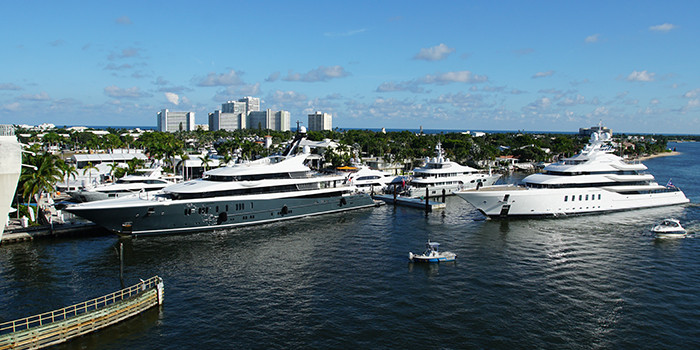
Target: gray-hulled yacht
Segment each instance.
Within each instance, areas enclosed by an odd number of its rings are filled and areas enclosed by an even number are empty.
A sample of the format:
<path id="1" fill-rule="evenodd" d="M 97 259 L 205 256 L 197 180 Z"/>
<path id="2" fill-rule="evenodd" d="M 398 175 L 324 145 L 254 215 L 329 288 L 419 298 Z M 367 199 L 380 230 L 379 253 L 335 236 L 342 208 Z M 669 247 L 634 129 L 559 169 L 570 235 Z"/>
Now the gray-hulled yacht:
<path id="1" fill-rule="evenodd" d="M 72 205 L 64 209 L 117 233 L 139 235 L 172 233 L 222 229 L 338 212 L 375 206 L 375 202 L 367 193 L 358 193 L 354 186 L 344 185 L 345 176 L 318 174 L 303 164 L 309 154 L 307 150 L 294 154 L 305 134 L 305 128 L 301 127 L 299 132 L 282 155 L 263 158 L 258 160 L 206 171 L 203 178 L 168 186 L 157 193 L 146 193 L 108 200 Z"/>

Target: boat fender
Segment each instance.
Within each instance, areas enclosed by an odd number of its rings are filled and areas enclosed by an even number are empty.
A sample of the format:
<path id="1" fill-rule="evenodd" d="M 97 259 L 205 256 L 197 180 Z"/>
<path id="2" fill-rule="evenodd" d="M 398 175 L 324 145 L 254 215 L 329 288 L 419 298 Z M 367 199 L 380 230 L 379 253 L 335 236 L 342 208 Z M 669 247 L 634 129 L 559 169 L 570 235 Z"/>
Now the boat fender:
<path id="1" fill-rule="evenodd" d="M 285 204 L 282 208 L 280 213 L 283 215 L 286 215 L 288 212 L 288 208 Z"/>
<path id="2" fill-rule="evenodd" d="M 344 197 L 340 199 L 340 206 L 346 205 L 347 203 L 346 199 Z"/>

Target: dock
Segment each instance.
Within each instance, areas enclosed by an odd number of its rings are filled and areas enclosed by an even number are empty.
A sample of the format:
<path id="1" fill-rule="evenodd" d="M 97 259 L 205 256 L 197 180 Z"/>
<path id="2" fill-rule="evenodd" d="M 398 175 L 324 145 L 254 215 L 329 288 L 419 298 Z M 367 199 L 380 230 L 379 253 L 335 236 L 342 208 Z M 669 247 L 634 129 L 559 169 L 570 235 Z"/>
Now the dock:
<path id="1" fill-rule="evenodd" d="M 6 227 L 4 232 L 1 237 L 0 245 L 19 242 L 28 241 L 40 238 L 60 237 L 85 235 L 110 234 L 107 230 L 91 222 L 72 222 L 59 224 L 45 225 L 39 225 L 23 227 L 17 223 L 12 224 Z"/>
<path id="2" fill-rule="evenodd" d="M 447 206 L 442 202 L 428 200 L 427 205 L 425 199 L 400 196 L 388 195 L 384 195 L 374 195 L 373 198 L 376 199 L 381 200 L 387 203 L 392 204 L 411 207 L 431 211 L 437 209 L 443 209 Z"/>
<path id="3" fill-rule="evenodd" d="M 34 349 L 46 347 L 66 342 L 72 339 L 98 330 L 135 316 L 152 307 L 162 305 L 164 292 L 163 280 L 159 276 L 154 277 L 113 293 L 64 308 L 41 314 L 0 324 L 0 350 L 11 349 Z"/>

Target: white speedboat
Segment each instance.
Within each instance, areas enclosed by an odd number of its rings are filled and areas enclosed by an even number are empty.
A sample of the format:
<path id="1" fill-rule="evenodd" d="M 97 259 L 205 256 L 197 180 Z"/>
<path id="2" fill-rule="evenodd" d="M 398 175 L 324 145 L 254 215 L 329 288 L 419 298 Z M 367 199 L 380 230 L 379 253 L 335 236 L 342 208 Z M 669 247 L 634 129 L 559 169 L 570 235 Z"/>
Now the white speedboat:
<path id="1" fill-rule="evenodd" d="M 426 166 L 413 169 L 413 176 L 408 191 L 404 194 L 414 198 L 423 196 L 427 193 L 430 197 L 441 196 L 444 190 L 446 195 L 453 195 L 457 190 L 470 189 L 493 185 L 501 175 L 499 174 L 494 174 L 467 166 L 461 165 L 446 158 L 439 142 L 435 147 L 436 157 L 430 159 L 426 159 Z"/>
<path id="2" fill-rule="evenodd" d="M 147 193 L 108 200 L 84 203 L 68 206 L 65 210 L 89 220 L 115 233 L 139 235 L 171 233 L 221 229 L 286 220 L 323 214 L 334 213 L 376 206 L 369 194 L 356 192 L 355 186 L 344 185 L 345 176 L 339 175 L 321 175 L 303 164 L 309 155 L 308 148 L 299 154 L 293 154 L 306 134 L 303 125 L 298 134 L 283 155 L 266 157 L 252 162 L 236 164 L 207 171 L 202 178 L 168 186 L 156 193 Z"/>
<path id="3" fill-rule="evenodd" d="M 426 262 L 430 263 L 441 262 L 448 262 L 456 260 L 456 254 L 451 252 L 439 252 L 439 243 L 433 242 L 428 241 L 426 245 L 426 251 L 422 254 L 414 254 L 411 252 L 409 252 L 409 260 L 412 262 Z"/>
<path id="4" fill-rule="evenodd" d="M 346 181 L 347 184 L 354 185 L 358 191 L 368 193 L 382 193 L 389 183 L 393 181 L 396 176 L 379 170 L 375 170 L 365 166 L 363 166 L 358 168 L 358 170 L 349 174 Z"/>
<path id="5" fill-rule="evenodd" d="M 577 155 L 546 166 L 543 173 L 532 174 L 523 179 L 523 185 L 506 185 L 486 186 L 479 189 L 457 191 L 456 194 L 476 208 L 483 214 L 492 218 L 517 217 L 558 216 L 578 214 L 588 214 L 681 204 L 690 202 L 680 189 L 670 184 L 666 186 L 657 184 L 653 175 L 646 172 L 647 167 L 641 163 L 628 163 L 614 153 L 611 133 L 602 131 L 602 127 L 591 135 L 590 143 Z"/>
<path id="6" fill-rule="evenodd" d="M 74 201 L 79 202 L 88 202 L 113 198 L 145 192 L 156 191 L 160 190 L 167 186 L 175 183 L 164 178 L 160 167 L 150 169 L 141 169 L 137 170 L 140 174 L 124 176 L 113 183 L 104 184 L 69 193 Z"/>
<path id="7" fill-rule="evenodd" d="M 14 133 L 14 127 L 10 125 L 0 125 L 0 241 L 2 240 L 2 236 L 6 222 L 17 186 L 19 177 L 21 172 L 22 149 Z"/>
<path id="8" fill-rule="evenodd" d="M 687 233 L 678 220 L 670 218 L 664 220 L 658 224 L 652 227 L 651 231 L 659 238 L 681 238 L 686 237 Z"/>

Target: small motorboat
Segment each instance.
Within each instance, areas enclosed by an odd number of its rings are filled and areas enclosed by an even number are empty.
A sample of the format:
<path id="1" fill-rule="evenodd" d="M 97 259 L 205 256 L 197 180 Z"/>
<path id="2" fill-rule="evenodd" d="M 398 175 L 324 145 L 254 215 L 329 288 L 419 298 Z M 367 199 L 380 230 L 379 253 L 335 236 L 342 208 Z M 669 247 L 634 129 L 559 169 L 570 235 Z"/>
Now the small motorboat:
<path id="1" fill-rule="evenodd" d="M 409 260 L 412 262 L 426 262 L 430 263 L 439 262 L 447 262 L 454 261 L 456 257 L 456 254 L 451 252 L 439 252 L 439 243 L 433 242 L 428 241 L 426 245 L 426 251 L 422 254 L 414 254 L 411 252 L 409 252 Z"/>
<path id="2" fill-rule="evenodd" d="M 681 238 L 685 237 L 687 233 L 685 229 L 680 224 L 679 220 L 668 218 L 653 227 L 651 230 L 659 238 Z"/>

